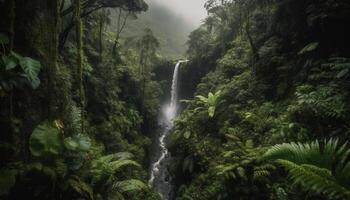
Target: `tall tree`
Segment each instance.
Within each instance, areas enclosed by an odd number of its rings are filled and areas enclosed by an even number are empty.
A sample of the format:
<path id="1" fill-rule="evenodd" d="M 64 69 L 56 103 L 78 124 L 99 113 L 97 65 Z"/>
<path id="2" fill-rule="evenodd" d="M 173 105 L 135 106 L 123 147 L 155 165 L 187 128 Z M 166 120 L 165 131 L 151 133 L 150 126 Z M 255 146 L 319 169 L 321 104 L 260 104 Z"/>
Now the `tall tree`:
<path id="1" fill-rule="evenodd" d="M 84 133 L 84 120 L 85 100 L 84 88 L 83 79 L 83 69 L 84 71 L 83 64 L 83 26 L 81 18 L 81 1 L 79 0 L 75 0 L 75 14 L 76 32 L 77 52 L 77 71 L 79 84 L 79 91 L 80 103 L 79 101 L 81 112 L 81 133 Z"/>
<path id="2" fill-rule="evenodd" d="M 99 10 L 106 8 L 120 8 L 126 11 L 131 12 L 136 12 L 147 11 L 148 7 L 144 0 L 81 0 L 81 8 L 80 17 L 84 18 Z M 59 36 L 59 51 L 63 50 L 63 48 L 72 29 L 76 26 L 75 13 L 73 12 L 75 7 L 75 1 L 68 5 L 64 5 L 60 7 L 60 13 L 62 18 L 64 19 L 63 28 Z"/>
<path id="3" fill-rule="evenodd" d="M 141 90 L 142 88 L 141 95 L 141 104 L 142 106 L 144 101 L 145 95 L 146 81 L 149 77 L 151 69 L 152 63 L 155 61 L 156 57 L 156 52 L 160 45 L 159 41 L 157 39 L 154 35 L 151 29 L 147 28 L 146 30 L 145 28 L 144 34 L 141 39 L 137 42 L 137 45 L 140 51 L 139 56 L 139 75 L 141 82 Z"/>
<path id="4" fill-rule="evenodd" d="M 119 8 L 118 10 L 117 27 L 117 31 L 113 46 L 112 51 L 113 58 L 117 56 L 117 47 L 119 42 L 120 36 L 124 29 L 126 25 L 127 20 L 131 17 L 135 19 L 137 18 L 136 13 L 135 15 L 134 11 L 126 10 L 122 8 Z"/>
<path id="5" fill-rule="evenodd" d="M 8 51 L 12 50 L 24 56 L 34 58 L 32 59 L 40 60 L 42 68 L 41 79 L 42 85 L 36 91 L 30 90 L 24 90 L 13 94 L 14 105 L 9 109 L 16 113 L 15 118 L 19 121 L 19 119 L 33 119 L 24 121 L 14 129 L 3 124 L 0 125 L 2 130 L 13 130 L 7 132 L 18 133 L 22 134 L 18 136 L 20 140 L 19 149 L 24 155 L 28 156 L 28 144 L 29 138 L 33 125 L 45 119 L 58 119 L 61 107 L 58 104 L 58 98 L 55 98 L 60 91 L 55 87 L 57 83 L 57 74 L 58 68 L 57 64 L 58 56 L 57 48 L 59 23 L 60 19 L 59 11 L 61 0 L 44 1 L 40 0 L 27 1 L 23 0 L 6 0 L 0 2 L 0 32 L 6 34 L 10 39 L 10 43 L 7 49 Z M 4 105 L 1 99 L 0 105 Z M 6 117 L 2 115 L 0 118 Z"/>

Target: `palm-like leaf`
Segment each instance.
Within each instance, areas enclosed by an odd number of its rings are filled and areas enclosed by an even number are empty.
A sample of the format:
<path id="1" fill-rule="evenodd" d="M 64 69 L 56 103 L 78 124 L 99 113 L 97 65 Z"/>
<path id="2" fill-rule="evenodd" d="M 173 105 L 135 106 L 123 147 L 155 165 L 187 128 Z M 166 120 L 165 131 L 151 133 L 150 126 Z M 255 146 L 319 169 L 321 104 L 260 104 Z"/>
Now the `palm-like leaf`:
<path id="1" fill-rule="evenodd" d="M 205 97 L 201 95 L 197 95 L 196 98 L 197 98 L 203 103 L 207 103 L 208 101 L 209 100 Z"/>
<path id="2" fill-rule="evenodd" d="M 214 94 L 211 92 L 208 93 L 208 97 L 205 97 L 201 95 L 198 95 L 195 97 L 199 99 L 199 103 L 203 105 L 204 103 L 205 109 L 207 109 L 209 117 L 213 117 L 215 115 L 215 111 L 218 104 L 218 100 L 220 96 L 221 92 L 220 90 Z M 202 107 L 198 107 L 200 108 L 196 108 L 195 110 L 202 109 Z"/>

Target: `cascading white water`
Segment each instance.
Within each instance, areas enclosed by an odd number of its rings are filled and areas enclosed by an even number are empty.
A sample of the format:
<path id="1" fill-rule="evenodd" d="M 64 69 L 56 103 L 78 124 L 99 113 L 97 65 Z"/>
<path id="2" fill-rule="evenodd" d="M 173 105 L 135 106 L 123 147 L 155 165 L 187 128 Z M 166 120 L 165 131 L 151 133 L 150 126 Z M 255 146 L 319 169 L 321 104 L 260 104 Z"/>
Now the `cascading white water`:
<path id="1" fill-rule="evenodd" d="M 173 126 L 173 120 L 176 115 L 177 109 L 178 84 L 178 78 L 179 70 L 181 63 L 185 62 L 187 61 L 179 61 L 176 65 L 174 70 L 171 89 L 171 97 L 170 104 L 166 104 L 162 109 L 163 112 L 161 122 L 162 129 L 160 133 L 159 141 L 159 145 L 160 155 L 156 161 L 151 165 L 151 172 L 149 182 L 149 184 L 155 188 L 161 195 L 163 200 L 169 200 L 171 197 L 171 189 L 172 191 L 171 180 L 168 172 L 167 165 L 168 165 L 166 160 L 169 160 L 169 153 L 166 147 L 166 142 L 165 140 Z"/>
<path id="2" fill-rule="evenodd" d="M 170 105 L 167 106 L 165 110 L 165 114 L 166 120 L 170 124 L 172 123 L 172 119 L 176 116 L 177 106 L 177 97 L 178 79 L 178 74 L 179 68 L 182 62 L 183 61 L 179 61 L 176 65 L 174 70 L 172 82 L 171 91 L 171 98 Z"/>

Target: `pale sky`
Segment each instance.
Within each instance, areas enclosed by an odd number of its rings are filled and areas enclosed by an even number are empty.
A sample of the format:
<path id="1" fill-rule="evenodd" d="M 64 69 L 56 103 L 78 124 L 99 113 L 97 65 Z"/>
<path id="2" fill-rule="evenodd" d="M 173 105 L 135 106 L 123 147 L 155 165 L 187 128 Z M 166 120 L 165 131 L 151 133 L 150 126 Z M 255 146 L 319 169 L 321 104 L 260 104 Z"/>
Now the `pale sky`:
<path id="1" fill-rule="evenodd" d="M 199 25 L 202 20 L 206 17 L 207 13 L 204 7 L 204 2 L 205 4 L 206 0 L 145 0 L 150 3 L 149 4 L 151 7 L 152 3 L 152 2 L 156 2 L 170 9 L 176 14 L 182 17 L 188 21 L 188 22 L 197 26 Z"/>

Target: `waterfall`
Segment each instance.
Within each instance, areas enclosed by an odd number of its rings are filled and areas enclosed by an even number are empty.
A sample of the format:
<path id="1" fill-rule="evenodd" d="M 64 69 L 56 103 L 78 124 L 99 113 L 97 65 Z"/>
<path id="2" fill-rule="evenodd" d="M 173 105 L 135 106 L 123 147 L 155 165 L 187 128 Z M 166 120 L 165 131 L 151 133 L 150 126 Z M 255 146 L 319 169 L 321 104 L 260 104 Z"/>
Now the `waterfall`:
<path id="1" fill-rule="evenodd" d="M 171 98 L 170 105 L 165 108 L 165 112 L 166 122 L 168 122 L 171 126 L 172 124 L 172 119 L 176 116 L 177 106 L 177 100 L 178 78 L 178 74 L 179 68 L 181 64 L 181 61 L 179 61 L 176 65 L 174 70 L 172 82 L 171 91 Z"/>
<path id="2" fill-rule="evenodd" d="M 149 184 L 155 188 L 161 195 L 163 200 L 167 200 L 171 199 L 172 191 L 171 178 L 169 174 L 168 169 L 170 157 L 168 150 L 166 146 L 166 138 L 170 132 L 173 127 L 173 120 L 176 115 L 177 109 L 178 84 L 178 76 L 179 70 L 181 63 L 185 62 L 187 61 L 178 61 L 174 68 L 171 90 L 171 98 L 169 103 L 163 106 L 162 111 L 162 116 L 160 122 L 162 128 L 160 132 L 159 139 L 159 148 L 160 154 L 158 158 L 151 166 L 151 172 L 149 182 Z"/>

